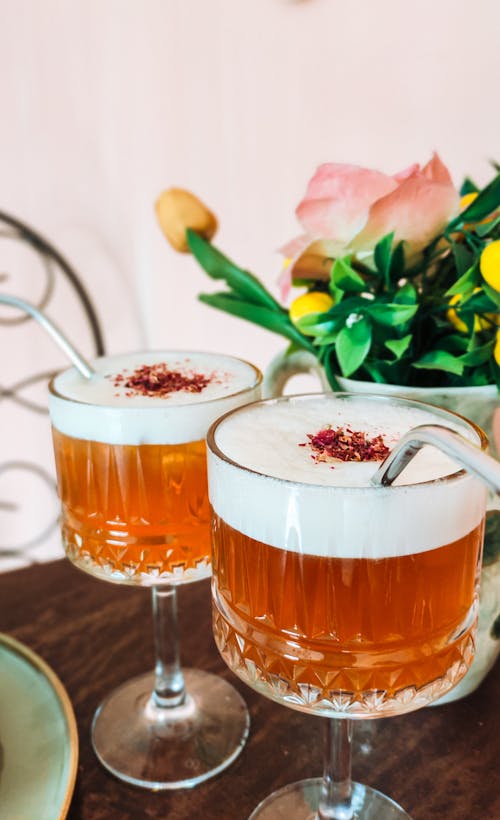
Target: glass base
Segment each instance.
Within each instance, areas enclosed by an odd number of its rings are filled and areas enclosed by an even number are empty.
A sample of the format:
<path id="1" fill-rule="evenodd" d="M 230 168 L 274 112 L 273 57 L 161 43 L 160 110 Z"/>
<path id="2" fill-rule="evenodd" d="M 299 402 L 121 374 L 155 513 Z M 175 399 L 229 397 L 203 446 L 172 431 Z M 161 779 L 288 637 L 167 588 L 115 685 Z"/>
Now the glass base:
<path id="1" fill-rule="evenodd" d="M 190 788 L 216 775 L 230 765 L 240 753 L 248 736 L 250 720 L 244 700 L 234 688 L 222 678 L 199 670 L 183 670 L 186 692 L 185 702 L 181 706 L 161 708 L 151 699 L 156 677 L 151 673 L 144 674 L 125 683 L 112 692 L 97 710 L 92 725 L 92 744 L 98 759 L 115 776 L 133 785 L 154 790 Z"/>
<path id="2" fill-rule="evenodd" d="M 261 802 L 250 816 L 249 820 L 317 820 L 317 812 L 321 795 L 322 778 L 313 778 L 291 784 L 275 792 Z M 410 816 L 395 802 L 378 791 L 369 787 L 353 782 L 353 797 L 352 802 L 353 812 L 342 810 L 337 814 L 328 815 L 329 820 L 411 820 Z"/>

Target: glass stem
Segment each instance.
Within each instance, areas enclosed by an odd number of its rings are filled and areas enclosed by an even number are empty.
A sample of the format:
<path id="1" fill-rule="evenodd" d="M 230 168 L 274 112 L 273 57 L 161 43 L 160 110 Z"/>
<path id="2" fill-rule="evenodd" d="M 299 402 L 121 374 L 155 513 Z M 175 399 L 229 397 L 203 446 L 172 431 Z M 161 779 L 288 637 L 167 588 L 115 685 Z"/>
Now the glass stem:
<path id="1" fill-rule="evenodd" d="M 324 755 L 324 770 L 321 797 L 316 820 L 351 820 L 355 817 L 352 805 L 352 789 L 351 772 L 352 750 L 352 732 L 353 726 L 351 720 L 339 718 L 327 718 L 325 722 Z"/>
<path id="2" fill-rule="evenodd" d="M 169 708 L 179 706 L 185 701 L 184 679 L 180 665 L 179 636 L 177 613 L 177 593 L 176 586 L 152 587 L 152 602 L 155 643 L 155 688 L 153 694 L 153 700 L 156 706 L 163 708 Z"/>

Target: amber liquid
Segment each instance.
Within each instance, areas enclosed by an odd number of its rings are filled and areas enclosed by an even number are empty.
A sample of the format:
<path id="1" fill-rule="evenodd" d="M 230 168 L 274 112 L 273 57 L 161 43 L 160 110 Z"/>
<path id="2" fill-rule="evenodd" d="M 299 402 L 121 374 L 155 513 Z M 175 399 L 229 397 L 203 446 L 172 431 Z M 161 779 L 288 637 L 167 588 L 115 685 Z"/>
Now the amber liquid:
<path id="1" fill-rule="evenodd" d="M 62 534 L 68 557 L 83 569 L 112 581 L 131 583 L 186 582 L 207 576 L 210 572 L 210 512 L 208 499 L 205 442 L 201 441 L 172 445 L 115 445 L 72 438 L 53 429 L 53 437 L 59 494 L 62 502 Z"/>
<path id="2" fill-rule="evenodd" d="M 426 552 L 377 560 L 319 557 L 274 548 L 242 535 L 215 516 L 213 554 L 214 617 L 216 641 L 225 661 L 239 676 L 271 698 L 305 711 L 356 717 L 375 717 L 401 713 L 428 703 L 446 692 L 464 675 L 472 659 L 477 603 L 477 584 L 482 541 L 482 525 L 457 542 Z"/>

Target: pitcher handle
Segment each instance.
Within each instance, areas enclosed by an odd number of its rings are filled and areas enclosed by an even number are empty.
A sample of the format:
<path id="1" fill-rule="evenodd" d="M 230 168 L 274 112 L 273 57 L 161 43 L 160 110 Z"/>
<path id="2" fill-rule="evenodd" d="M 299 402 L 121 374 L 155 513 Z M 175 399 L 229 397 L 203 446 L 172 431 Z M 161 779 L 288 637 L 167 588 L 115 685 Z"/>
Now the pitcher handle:
<path id="1" fill-rule="evenodd" d="M 320 392 L 329 392 L 331 389 L 323 369 L 314 355 L 306 351 L 297 351 L 289 354 L 282 352 L 273 358 L 265 372 L 263 383 L 263 398 L 275 398 L 283 395 L 287 383 L 293 376 L 308 373 L 317 376 L 320 383 Z"/>

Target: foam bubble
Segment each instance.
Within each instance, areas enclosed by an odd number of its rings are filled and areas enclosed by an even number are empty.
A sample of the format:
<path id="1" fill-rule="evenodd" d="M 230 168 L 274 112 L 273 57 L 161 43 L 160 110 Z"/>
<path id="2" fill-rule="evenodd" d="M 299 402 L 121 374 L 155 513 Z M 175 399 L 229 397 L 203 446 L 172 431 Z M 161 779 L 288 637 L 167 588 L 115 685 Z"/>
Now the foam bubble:
<path id="1" fill-rule="evenodd" d="M 390 488 L 370 487 L 370 480 L 379 462 L 319 463 L 312 459 L 310 447 L 298 447 L 311 435 L 329 425 L 363 431 L 371 438 L 382 433 L 389 448 L 408 430 L 421 424 L 445 424 L 478 444 L 478 438 L 473 428 L 444 412 L 405 403 L 391 403 L 374 399 L 325 396 L 258 404 L 234 414 L 219 424 L 215 433 L 215 444 L 222 454 L 246 469 L 242 469 L 209 452 L 210 499 L 215 511 L 230 525 L 248 536 L 273 546 L 310 554 L 376 558 L 410 554 L 432 549 L 463 537 L 479 524 L 484 514 L 486 492 L 480 482 L 470 476 L 451 477 L 461 468 L 434 447 L 425 447 L 398 479 L 398 486 Z"/>
<path id="2" fill-rule="evenodd" d="M 154 351 L 102 357 L 92 363 L 98 375 L 89 380 L 83 378 L 74 367 L 54 378 L 48 403 L 53 426 L 61 432 L 72 437 L 115 444 L 175 444 L 203 439 L 211 423 L 222 414 L 246 402 L 257 400 L 260 394 L 260 374 L 251 364 L 229 356 L 185 351 Z M 119 374 L 126 376 L 141 366 L 163 363 L 171 370 L 178 371 L 188 376 L 197 373 L 210 377 L 210 383 L 200 392 L 176 391 L 163 396 L 133 395 L 129 389 L 114 379 Z"/>

